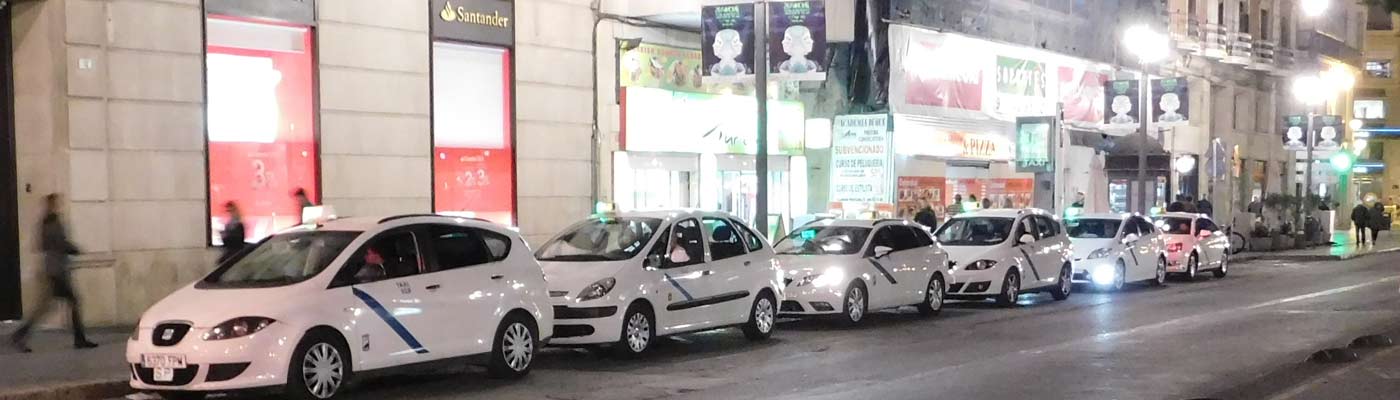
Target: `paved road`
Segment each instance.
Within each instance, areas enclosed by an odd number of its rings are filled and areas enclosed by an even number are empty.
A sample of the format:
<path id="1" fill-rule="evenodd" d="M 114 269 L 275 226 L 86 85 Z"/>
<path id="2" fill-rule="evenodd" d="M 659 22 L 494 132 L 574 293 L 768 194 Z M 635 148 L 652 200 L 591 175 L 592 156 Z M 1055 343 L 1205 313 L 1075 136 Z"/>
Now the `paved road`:
<path id="1" fill-rule="evenodd" d="M 1259 381 L 1299 367 L 1308 354 L 1323 347 L 1342 345 L 1361 334 L 1389 331 L 1400 324 L 1400 256 L 1383 255 L 1349 261 L 1300 264 L 1265 262 L 1233 265 L 1229 278 L 1172 283 L 1162 288 L 1133 288 L 1121 293 L 1097 293 L 1081 290 L 1066 302 L 1053 302 L 1048 295 L 1024 296 L 1018 309 L 998 309 L 987 303 L 953 303 L 938 317 L 922 318 L 911 311 L 874 314 L 866 327 L 846 329 L 821 321 L 784 322 L 772 341 L 750 344 L 735 330 L 665 339 L 656 353 L 637 361 L 617 360 L 580 350 L 552 350 L 542 355 L 533 374 L 518 383 L 492 380 L 476 369 L 365 381 L 351 399 L 609 399 L 919 399 L 942 398 L 1007 399 L 1182 399 L 1203 397 L 1266 398 L 1274 395 L 1240 387 L 1277 387 Z"/>

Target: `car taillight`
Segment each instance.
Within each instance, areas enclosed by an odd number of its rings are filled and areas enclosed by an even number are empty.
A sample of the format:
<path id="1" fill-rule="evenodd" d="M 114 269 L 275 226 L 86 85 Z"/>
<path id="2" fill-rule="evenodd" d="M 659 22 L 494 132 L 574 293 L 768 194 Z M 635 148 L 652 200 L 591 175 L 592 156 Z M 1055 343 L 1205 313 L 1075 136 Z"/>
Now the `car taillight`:
<path id="1" fill-rule="evenodd" d="M 1181 251 L 1183 247 L 1183 243 L 1170 243 L 1167 247 L 1168 252 L 1177 252 Z"/>

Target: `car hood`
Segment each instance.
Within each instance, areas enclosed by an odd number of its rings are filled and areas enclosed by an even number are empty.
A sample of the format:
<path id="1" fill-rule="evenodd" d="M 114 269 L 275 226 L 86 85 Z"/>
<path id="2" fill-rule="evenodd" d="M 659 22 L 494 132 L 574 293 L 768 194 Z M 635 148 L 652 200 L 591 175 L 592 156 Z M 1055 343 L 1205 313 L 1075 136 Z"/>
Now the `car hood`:
<path id="1" fill-rule="evenodd" d="M 1071 241 L 1074 251 L 1074 257 L 1077 259 L 1081 259 L 1087 257 L 1091 253 L 1101 248 L 1109 247 L 1115 244 L 1115 240 L 1110 238 L 1104 239 L 1073 239 L 1072 237 Z"/>
<path id="2" fill-rule="evenodd" d="M 798 278 L 816 273 L 820 273 L 832 267 L 845 266 L 862 258 L 855 255 L 778 255 L 774 257 L 782 268 L 784 278 Z"/>
<path id="3" fill-rule="evenodd" d="M 956 262 L 960 266 L 964 266 L 977 260 L 988 259 L 996 260 L 998 255 L 996 253 L 1003 247 L 999 246 L 950 246 L 944 245 L 943 248 L 949 256 L 949 260 Z"/>
<path id="4" fill-rule="evenodd" d="M 140 323 L 141 327 L 150 328 L 163 321 L 188 321 L 196 328 L 208 328 L 234 318 L 252 316 L 257 316 L 280 319 L 287 308 L 303 303 L 295 299 L 301 295 L 303 285 L 297 284 L 279 287 L 261 288 L 197 288 L 192 284 L 174 292 L 152 306 L 144 313 Z"/>
<path id="5" fill-rule="evenodd" d="M 615 277 L 621 269 L 627 266 L 634 266 L 641 269 L 639 258 L 634 260 L 612 261 L 565 262 L 552 261 L 540 263 L 546 279 L 548 290 L 552 292 L 557 291 L 565 291 L 571 294 L 601 279 Z"/>

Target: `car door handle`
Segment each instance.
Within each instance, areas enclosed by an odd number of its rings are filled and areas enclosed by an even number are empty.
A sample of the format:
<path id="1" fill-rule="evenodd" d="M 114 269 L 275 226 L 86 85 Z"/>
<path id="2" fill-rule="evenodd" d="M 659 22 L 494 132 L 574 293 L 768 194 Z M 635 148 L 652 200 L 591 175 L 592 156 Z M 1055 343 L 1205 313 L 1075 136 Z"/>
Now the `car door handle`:
<path id="1" fill-rule="evenodd" d="M 441 288 L 441 285 L 437 284 L 432 284 L 434 285 L 429 285 L 425 287 L 426 290 L 431 291 L 435 291 Z"/>
<path id="2" fill-rule="evenodd" d="M 492 280 L 500 280 L 504 278 L 504 275 L 494 275 L 489 278 Z"/>

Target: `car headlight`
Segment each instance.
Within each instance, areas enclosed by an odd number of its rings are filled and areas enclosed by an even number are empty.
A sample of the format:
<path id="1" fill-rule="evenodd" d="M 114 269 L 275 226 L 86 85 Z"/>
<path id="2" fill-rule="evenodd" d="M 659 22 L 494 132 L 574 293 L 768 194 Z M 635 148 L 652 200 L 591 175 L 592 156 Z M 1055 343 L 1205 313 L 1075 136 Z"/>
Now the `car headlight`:
<path id="1" fill-rule="evenodd" d="M 1112 251 L 1111 248 L 1106 247 L 1104 248 L 1100 248 L 1095 250 L 1088 255 L 1087 259 L 1097 259 L 1109 257 Z"/>
<path id="2" fill-rule="evenodd" d="M 822 287 L 835 286 L 843 284 L 845 280 L 845 275 L 844 271 L 838 268 L 829 268 L 822 273 L 817 275 L 812 281 L 812 285 L 816 287 Z"/>
<path id="3" fill-rule="evenodd" d="M 969 264 L 965 269 L 971 271 L 992 269 L 995 266 L 997 262 L 993 260 L 979 260 Z"/>
<path id="4" fill-rule="evenodd" d="M 1093 269 L 1090 277 L 1093 282 L 1098 285 L 1108 285 L 1114 283 L 1117 277 L 1117 273 L 1116 266 L 1112 265 L 1100 265 Z"/>
<path id="5" fill-rule="evenodd" d="M 203 334 L 203 340 L 210 341 L 232 339 L 251 335 L 260 331 L 272 324 L 275 320 L 264 317 L 242 317 L 229 320 L 219 324 L 209 330 Z"/>
<path id="6" fill-rule="evenodd" d="M 591 300 L 600 298 L 608 294 L 614 287 L 616 282 L 615 278 L 608 278 L 602 279 L 589 285 L 582 290 L 579 294 L 578 301 L 584 301 Z"/>
<path id="7" fill-rule="evenodd" d="M 811 274 L 813 275 L 808 275 L 800 279 L 795 281 L 793 284 L 794 287 L 798 287 L 805 286 L 810 284 L 817 278 L 821 276 L 821 274 Z"/>

